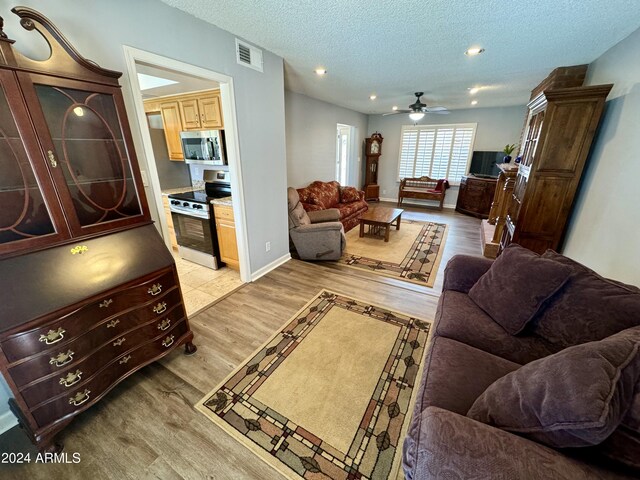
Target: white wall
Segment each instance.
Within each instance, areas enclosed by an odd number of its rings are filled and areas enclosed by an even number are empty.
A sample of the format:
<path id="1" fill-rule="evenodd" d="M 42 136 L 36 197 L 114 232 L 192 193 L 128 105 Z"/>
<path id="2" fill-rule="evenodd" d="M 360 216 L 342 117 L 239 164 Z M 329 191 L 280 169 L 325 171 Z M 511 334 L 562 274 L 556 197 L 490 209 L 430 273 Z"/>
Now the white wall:
<path id="1" fill-rule="evenodd" d="M 436 124 L 477 123 L 477 128 L 474 146 L 474 150 L 485 151 L 501 151 L 506 144 L 517 143 L 525 120 L 526 105 L 512 107 L 476 108 L 451 111 L 449 115 L 427 115 L 417 123 L 421 125 Z M 384 138 L 382 146 L 382 154 L 380 158 L 378 182 L 380 186 L 380 194 L 382 198 L 397 199 L 399 183 L 397 179 L 401 129 L 402 125 L 412 125 L 413 123 L 405 113 L 391 116 L 373 115 L 369 116 L 368 135 L 376 131 L 380 132 Z M 458 186 L 453 186 L 446 192 L 445 205 L 455 207 L 458 193 Z"/>
<path id="2" fill-rule="evenodd" d="M 39 10 L 54 23 L 82 55 L 109 69 L 126 71 L 122 45 L 128 45 L 231 76 L 234 80 L 241 160 L 243 169 L 250 265 L 252 273 L 288 254 L 288 231 L 286 215 L 286 194 L 287 180 L 284 123 L 284 87 L 282 58 L 264 51 L 264 73 L 238 65 L 235 58 L 235 38 L 232 34 L 155 0 L 87 0 L 80 2 L 73 0 L 24 0 L 17 3 Z M 137 154 L 143 165 L 144 161 L 142 142 L 134 111 L 128 79 L 123 76 L 120 80 L 123 90 Z M 38 34 L 26 32 L 18 23 L 17 16 L 11 13 L 6 2 L 2 2 L 2 15 L 5 20 L 5 32 L 19 43 L 31 41 Z M 0 418 L 7 409 L 7 398 L 0 388 Z M 265 252 L 265 241 L 271 241 L 271 252 Z"/>
<path id="3" fill-rule="evenodd" d="M 640 63 L 637 58 L 640 47 L 640 28 L 589 65 L 586 83 L 591 85 L 613 83 L 614 87 L 608 98 L 605 112 L 588 161 L 579 195 L 577 199 L 564 247 L 563 253 L 589 266 L 604 276 L 640 286 L 640 210 L 637 203 L 640 198 L 638 183 L 640 176 Z"/>
<path id="4" fill-rule="evenodd" d="M 364 139 L 367 135 L 367 115 L 340 107 L 293 92 L 285 91 L 285 106 L 288 186 L 299 188 L 307 185 L 315 180 L 327 181 L 335 180 L 336 156 L 336 127 L 338 123 L 350 125 L 357 128 L 357 158 L 352 162 L 348 177 L 350 185 L 360 187 L 362 182 L 360 174 Z"/>

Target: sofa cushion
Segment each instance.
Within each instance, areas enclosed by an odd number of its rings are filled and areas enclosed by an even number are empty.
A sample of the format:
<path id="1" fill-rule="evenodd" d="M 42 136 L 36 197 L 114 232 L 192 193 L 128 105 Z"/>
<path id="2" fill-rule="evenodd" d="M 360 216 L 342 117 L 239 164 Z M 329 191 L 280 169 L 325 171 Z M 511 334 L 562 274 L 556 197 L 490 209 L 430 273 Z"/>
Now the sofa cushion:
<path id="1" fill-rule="evenodd" d="M 364 202 L 358 201 L 357 202 L 343 203 L 339 203 L 334 207 L 339 209 L 340 211 L 341 218 L 347 218 L 362 211 L 365 206 Z"/>
<path id="2" fill-rule="evenodd" d="M 481 276 L 469 292 L 470 298 L 509 333 L 513 335 L 519 334 L 540 309 L 544 302 L 562 287 L 571 273 L 571 269 L 567 266 L 555 261 L 543 258 L 535 253 L 516 244 L 510 244 L 495 261 L 487 272 Z"/>
<path id="3" fill-rule="evenodd" d="M 476 400 L 493 382 L 507 374 L 518 369 L 521 365 L 459 342 L 445 337 L 435 336 L 432 342 L 427 356 L 425 360 L 425 376 L 423 388 L 419 400 L 421 404 L 421 410 L 430 406 L 440 407 L 464 415 Z"/>
<path id="4" fill-rule="evenodd" d="M 436 334 L 450 338 L 517 363 L 523 364 L 559 351 L 562 348 L 534 335 L 512 336 L 493 320 L 464 293 L 451 290 L 444 290 L 440 298 L 436 318 Z"/>
<path id="5" fill-rule="evenodd" d="M 553 447 L 560 448 L 596 445 L 604 441 L 618 426 L 631 406 L 634 394 L 634 388 L 640 376 L 640 326 L 620 332 L 603 340 L 570 347 L 556 354 L 530 363 L 494 382 L 475 402 L 468 413 L 469 417 L 496 427 L 519 434 Z"/>
<path id="6" fill-rule="evenodd" d="M 619 463 L 640 473 L 640 378 L 635 386 L 633 399 L 630 407 L 626 415 L 623 419 L 619 427 L 600 445 L 596 448 L 596 452 L 615 462 Z"/>
<path id="7" fill-rule="evenodd" d="M 531 324 L 532 331 L 538 335 L 564 347 L 605 338 L 624 329 L 640 325 L 640 290 L 636 287 L 604 278 L 579 263 L 552 251 L 547 251 L 542 257 L 564 264 L 572 269 L 572 274 L 563 288 L 556 293 L 536 316 Z"/>
<path id="8" fill-rule="evenodd" d="M 360 200 L 360 196 L 358 190 L 354 187 L 347 186 L 340 188 L 340 203 L 347 204 L 345 203 L 354 202 Z"/>

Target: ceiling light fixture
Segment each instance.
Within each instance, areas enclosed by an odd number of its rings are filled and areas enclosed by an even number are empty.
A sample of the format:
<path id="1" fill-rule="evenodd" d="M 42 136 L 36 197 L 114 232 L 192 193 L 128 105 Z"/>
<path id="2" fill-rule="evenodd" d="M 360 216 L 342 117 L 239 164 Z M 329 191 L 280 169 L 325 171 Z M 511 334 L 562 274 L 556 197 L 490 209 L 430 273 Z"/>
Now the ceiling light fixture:
<path id="1" fill-rule="evenodd" d="M 369 96 L 370 100 L 375 100 L 377 97 L 377 95 L 373 94 Z"/>
<path id="2" fill-rule="evenodd" d="M 410 119 L 414 121 L 418 121 L 422 119 L 423 118 L 425 114 L 421 112 L 413 112 L 409 114 Z"/>
<path id="3" fill-rule="evenodd" d="M 473 88 L 469 88 L 469 93 L 472 95 L 474 95 L 480 91 L 481 87 L 471 87 Z"/>
<path id="4" fill-rule="evenodd" d="M 323 68 L 317 68 L 313 71 L 319 76 L 325 75 L 327 72 L 327 70 Z"/>
<path id="5" fill-rule="evenodd" d="M 74 108 L 73 111 L 76 116 L 80 117 L 84 116 L 84 110 L 79 106 L 78 106 Z"/>
<path id="6" fill-rule="evenodd" d="M 392 109 L 393 111 L 397 111 L 398 110 L 398 106 L 393 106 Z"/>
<path id="7" fill-rule="evenodd" d="M 479 102 L 477 100 L 473 100 L 471 103 L 471 105 L 475 105 Z"/>
<path id="8" fill-rule="evenodd" d="M 480 54 L 484 52 L 485 50 L 484 48 L 478 47 L 472 47 L 465 51 L 465 55 L 470 56 L 475 56 Z"/>

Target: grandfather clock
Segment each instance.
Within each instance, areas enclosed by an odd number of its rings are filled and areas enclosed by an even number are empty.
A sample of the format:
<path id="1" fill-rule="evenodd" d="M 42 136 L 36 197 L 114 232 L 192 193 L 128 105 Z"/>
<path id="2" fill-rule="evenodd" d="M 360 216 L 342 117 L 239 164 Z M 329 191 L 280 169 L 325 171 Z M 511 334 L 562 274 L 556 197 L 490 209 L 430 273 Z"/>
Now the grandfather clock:
<path id="1" fill-rule="evenodd" d="M 374 201 L 379 201 L 379 185 L 377 184 L 378 172 L 378 164 L 381 153 L 381 146 L 383 138 L 379 132 L 375 132 L 370 138 L 366 138 L 365 145 L 366 164 L 364 189 L 365 193 L 365 200 Z"/>

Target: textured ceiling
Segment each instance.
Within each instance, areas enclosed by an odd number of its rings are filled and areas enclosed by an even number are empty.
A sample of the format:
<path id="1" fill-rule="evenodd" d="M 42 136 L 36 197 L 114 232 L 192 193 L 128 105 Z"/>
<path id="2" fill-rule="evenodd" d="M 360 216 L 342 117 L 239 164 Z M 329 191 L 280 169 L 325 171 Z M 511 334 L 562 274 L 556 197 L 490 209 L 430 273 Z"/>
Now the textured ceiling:
<path id="1" fill-rule="evenodd" d="M 478 107 L 526 104 L 530 92 L 554 67 L 589 63 L 640 26 L 640 0 L 375 0 L 297 0 L 161 0 L 166 4 L 176 7 L 213 24 L 283 57 L 285 62 L 285 80 L 287 89 L 365 113 L 389 112 L 393 104 L 405 109 L 414 100 L 413 91 L 424 91 L 428 105 L 443 105 L 451 109 L 469 108 L 471 99 L 467 88 L 480 85 L 485 87 L 477 93 Z M 478 57 L 465 57 L 464 51 L 475 44 L 487 50 Z M 319 65 L 329 70 L 325 77 L 317 77 L 313 71 Z M 373 92 L 379 97 L 374 101 L 368 99 Z"/>

